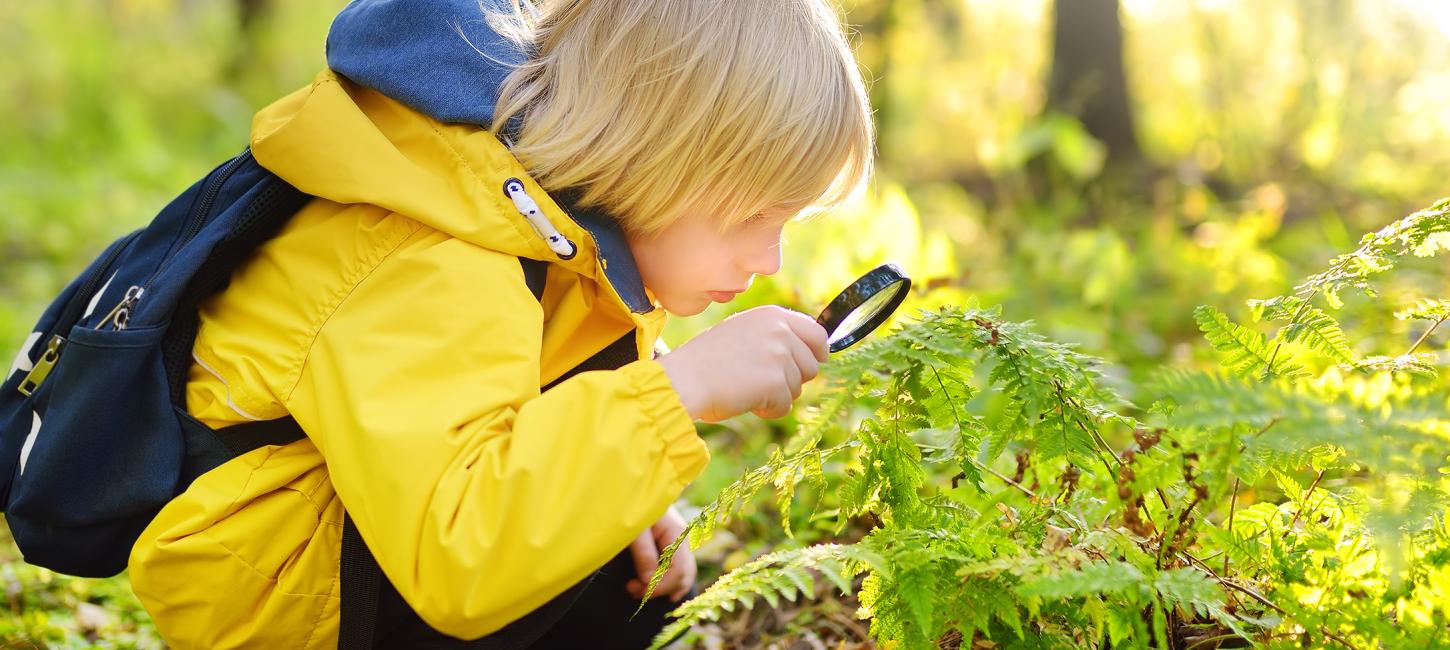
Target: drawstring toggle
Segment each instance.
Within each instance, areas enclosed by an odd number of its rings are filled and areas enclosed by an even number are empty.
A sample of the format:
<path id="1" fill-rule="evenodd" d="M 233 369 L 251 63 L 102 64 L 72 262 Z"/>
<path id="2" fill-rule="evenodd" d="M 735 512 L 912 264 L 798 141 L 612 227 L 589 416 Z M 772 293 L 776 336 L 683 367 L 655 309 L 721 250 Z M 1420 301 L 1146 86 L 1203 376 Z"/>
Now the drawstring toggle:
<path id="1" fill-rule="evenodd" d="M 545 239 L 549 248 L 563 260 L 570 260 L 577 254 L 577 246 L 558 231 L 525 189 L 524 185 L 518 178 L 508 178 L 503 187 L 505 193 L 513 202 L 518 212 L 526 218 L 540 236 Z"/>

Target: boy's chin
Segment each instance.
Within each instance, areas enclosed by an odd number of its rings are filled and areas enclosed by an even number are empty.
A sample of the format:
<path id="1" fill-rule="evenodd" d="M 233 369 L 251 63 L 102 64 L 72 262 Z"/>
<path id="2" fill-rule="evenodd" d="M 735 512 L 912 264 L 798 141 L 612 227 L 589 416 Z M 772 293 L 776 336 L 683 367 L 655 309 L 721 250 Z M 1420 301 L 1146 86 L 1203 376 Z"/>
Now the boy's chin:
<path id="1" fill-rule="evenodd" d="M 714 302 L 705 297 L 701 297 L 693 299 L 665 299 L 661 297 L 660 304 L 665 311 L 674 316 L 686 317 L 700 314 L 708 308 Z"/>

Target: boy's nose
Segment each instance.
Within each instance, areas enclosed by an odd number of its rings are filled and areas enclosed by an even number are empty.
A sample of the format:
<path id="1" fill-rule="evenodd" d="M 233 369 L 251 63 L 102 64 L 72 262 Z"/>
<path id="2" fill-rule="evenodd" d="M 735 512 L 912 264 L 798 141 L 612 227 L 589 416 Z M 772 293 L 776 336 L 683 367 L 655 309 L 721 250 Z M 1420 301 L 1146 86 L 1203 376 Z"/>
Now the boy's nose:
<path id="1" fill-rule="evenodd" d="M 770 276 L 778 272 L 781 268 L 783 263 L 782 254 L 782 248 L 778 241 L 773 245 L 752 251 L 743 261 L 743 270 L 754 275 Z"/>

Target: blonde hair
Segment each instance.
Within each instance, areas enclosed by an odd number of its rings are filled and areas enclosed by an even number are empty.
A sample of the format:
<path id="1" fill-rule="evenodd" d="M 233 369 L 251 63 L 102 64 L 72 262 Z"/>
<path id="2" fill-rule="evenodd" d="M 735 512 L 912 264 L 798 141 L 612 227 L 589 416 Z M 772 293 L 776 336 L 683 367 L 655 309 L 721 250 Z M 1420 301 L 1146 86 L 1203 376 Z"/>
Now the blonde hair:
<path id="1" fill-rule="evenodd" d="M 649 235 L 691 211 L 713 214 L 724 228 L 767 210 L 794 213 L 839 204 L 864 182 L 871 169 L 873 137 L 870 109 L 863 83 L 834 10 L 823 0 L 512 0 L 513 13 L 488 16 L 495 30 L 519 43 L 529 55 L 504 81 L 491 130 L 502 137 L 511 118 L 522 122 L 511 142 L 512 151 L 547 191 L 574 190 L 581 206 L 601 206 L 628 232 Z"/>

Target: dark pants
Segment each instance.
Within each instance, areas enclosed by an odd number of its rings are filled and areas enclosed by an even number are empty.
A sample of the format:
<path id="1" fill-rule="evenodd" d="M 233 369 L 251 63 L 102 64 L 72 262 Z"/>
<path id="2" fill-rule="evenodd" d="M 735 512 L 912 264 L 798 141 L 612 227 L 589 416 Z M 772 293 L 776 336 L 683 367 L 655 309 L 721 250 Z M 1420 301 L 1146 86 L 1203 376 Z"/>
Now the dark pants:
<path id="1" fill-rule="evenodd" d="M 625 584 L 636 576 L 630 553 L 626 548 L 593 575 L 533 613 L 495 633 L 475 641 L 463 641 L 441 634 L 424 624 L 392 588 L 385 588 L 380 598 L 377 649 L 414 648 L 430 650 L 482 649 L 491 650 L 595 648 L 609 650 L 640 650 L 648 647 L 653 638 L 667 623 L 666 614 L 677 605 L 665 597 L 653 599 L 631 620 L 638 603 L 625 589 Z M 540 627 L 548 629 L 539 637 Z M 530 644 L 526 639 L 536 639 Z"/>

